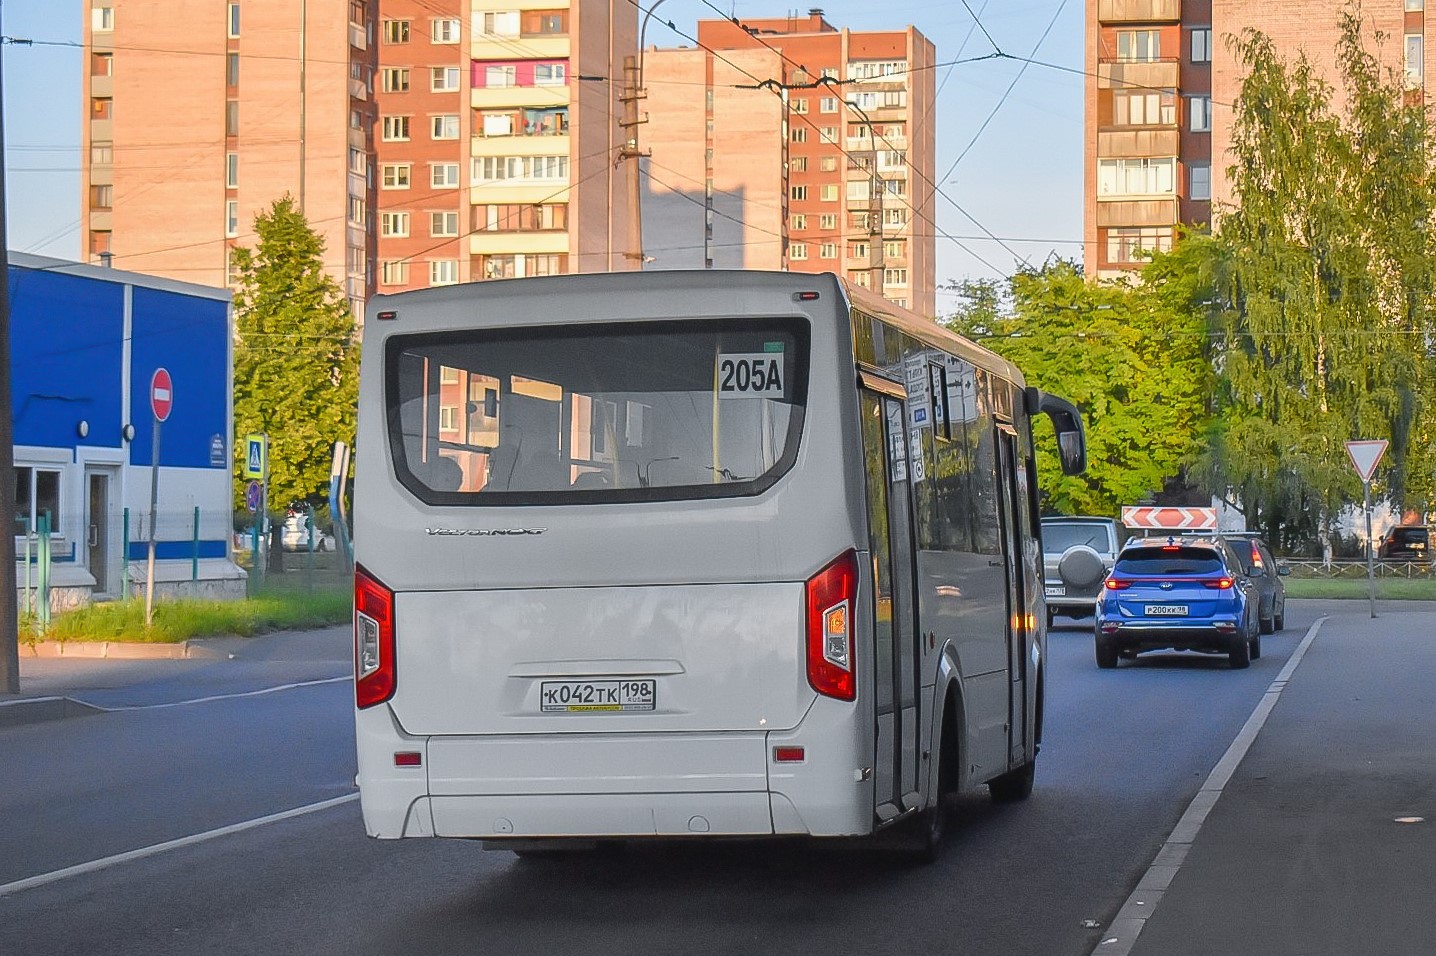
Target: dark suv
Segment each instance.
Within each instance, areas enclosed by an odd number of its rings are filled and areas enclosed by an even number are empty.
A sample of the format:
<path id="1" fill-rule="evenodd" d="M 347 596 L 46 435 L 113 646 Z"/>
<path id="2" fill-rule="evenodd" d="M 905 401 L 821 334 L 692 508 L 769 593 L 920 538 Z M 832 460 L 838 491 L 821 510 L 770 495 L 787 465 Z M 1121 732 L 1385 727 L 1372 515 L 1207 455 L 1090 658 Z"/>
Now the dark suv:
<path id="1" fill-rule="evenodd" d="M 1242 569 L 1251 581 L 1257 594 L 1259 630 L 1261 634 L 1271 634 L 1284 629 L 1285 587 L 1281 578 L 1291 573 L 1288 565 L 1276 561 L 1267 544 L 1257 531 L 1224 531 L 1219 534 L 1233 547 Z M 1192 534 L 1211 537 L 1210 531 Z"/>
<path id="2" fill-rule="evenodd" d="M 1394 527 L 1387 533 L 1380 546 L 1379 554 L 1382 559 L 1415 560 L 1427 560 L 1430 556 L 1429 529 L 1425 526 L 1413 526 L 1407 525 Z"/>
<path id="3" fill-rule="evenodd" d="M 1078 618 L 1092 614 L 1105 577 L 1111 569 L 1126 535 L 1125 530 L 1115 519 L 1096 517 L 1046 517 L 1041 519 L 1047 620 L 1050 628 L 1056 615 Z"/>

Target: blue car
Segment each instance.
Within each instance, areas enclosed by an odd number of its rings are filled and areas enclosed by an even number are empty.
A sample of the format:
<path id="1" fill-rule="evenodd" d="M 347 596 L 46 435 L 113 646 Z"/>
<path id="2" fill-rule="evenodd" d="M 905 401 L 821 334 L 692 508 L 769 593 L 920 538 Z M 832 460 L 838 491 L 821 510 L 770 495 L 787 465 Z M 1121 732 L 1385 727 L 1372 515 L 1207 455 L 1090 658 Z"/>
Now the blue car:
<path id="1" fill-rule="evenodd" d="M 1099 668 L 1115 668 L 1121 658 L 1131 659 L 1142 651 L 1163 649 L 1208 651 L 1227 654 L 1232 668 L 1244 668 L 1261 653 L 1258 591 L 1233 547 L 1221 537 L 1183 537 L 1135 538 L 1124 547 L 1104 582 L 1095 613 L 1095 651 Z"/>

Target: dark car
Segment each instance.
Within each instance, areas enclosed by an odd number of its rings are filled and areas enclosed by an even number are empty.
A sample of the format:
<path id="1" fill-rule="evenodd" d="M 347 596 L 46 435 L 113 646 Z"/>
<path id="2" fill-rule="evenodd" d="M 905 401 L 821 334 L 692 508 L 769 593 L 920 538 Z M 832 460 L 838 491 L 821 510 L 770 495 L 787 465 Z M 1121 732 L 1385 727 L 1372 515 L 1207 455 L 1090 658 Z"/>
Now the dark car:
<path id="1" fill-rule="evenodd" d="M 1098 667 L 1115 668 L 1120 657 L 1132 658 L 1142 651 L 1165 649 L 1207 651 L 1227 654 L 1232 668 L 1243 668 L 1260 655 L 1259 594 L 1254 578 L 1245 572 L 1236 547 L 1224 538 L 1171 536 L 1134 539 L 1121 551 L 1111 572 L 1106 578 L 1096 609 L 1095 648 Z"/>
<path id="2" fill-rule="evenodd" d="M 1232 546 L 1245 572 L 1252 580 L 1259 594 L 1258 620 L 1261 634 L 1270 634 L 1284 629 L 1285 587 L 1281 578 L 1290 574 L 1290 567 L 1275 560 L 1265 541 L 1258 532 L 1220 532 Z"/>
<path id="3" fill-rule="evenodd" d="M 1424 526 L 1403 525 L 1391 529 L 1380 544 L 1379 555 L 1382 559 L 1428 560 L 1431 554 L 1428 528 Z"/>

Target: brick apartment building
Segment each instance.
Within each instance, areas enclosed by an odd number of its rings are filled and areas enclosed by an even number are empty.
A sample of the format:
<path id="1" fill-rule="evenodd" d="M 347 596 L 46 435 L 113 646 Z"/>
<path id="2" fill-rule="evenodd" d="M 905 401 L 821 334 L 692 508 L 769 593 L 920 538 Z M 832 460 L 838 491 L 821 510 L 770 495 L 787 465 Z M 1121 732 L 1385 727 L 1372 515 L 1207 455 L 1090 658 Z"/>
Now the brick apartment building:
<path id="1" fill-rule="evenodd" d="M 85 0 L 83 92 L 87 117 L 82 126 L 82 225 L 87 259 L 146 274 L 212 286 L 228 285 L 230 250 L 237 244 L 253 245 L 252 218 L 288 192 L 300 203 L 311 224 L 326 241 L 326 267 L 356 305 L 368 296 L 374 246 L 372 216 L 375 194 L 368 177 L 376 0 L 165 0 Z"/>
<path id="2" fill-rule="evenodd" d="M 628 239 L 632 162 L 618 162 L 626 137 L 620 126 L 623 58 L 636 52 L 636 6 L 620 0 L 383 0 L 378 26 L 376 177 L 378 188 L 378 293 L 487 279 L 637 268 Z"/>
<path id="3" fill-rule="evenodd" d="M 803 16 L 743 21 L 699 20 L 696 48 L 647 49 L 643 52 L 644 122 L 639 128 L 640 146 L 650 154 L 643 162 L 643 250 L 654 268 L 753 268 L 836 273 L 926 315 L 936 315 L 934 168 L 935 47 L 914 28 L 859 33 L 831 26 L 817 9 Z"/>
<path id="4" fill-rule="evenodd" d="M 1208 225 L 1230 196 L 1225 173 L 1231 134 L 1231 105 L 1239 91 L 1241 74 L 1227 41 L 1250 26 L 1267 34 L 1284 57 L 1304 52 L 1334 87 L 1339 87 L 1335 57 L 1343 0 L 1269 0 L 1258 5 L 1247 0 L 1088 0 L 1086 13 L 1085 264 L 1087 275 L 1105 277 L 1141 267 L 1141 250 L 1168 250 L 1177 224 Z M 1424 0 L 1364 0 L 1360 9 L 1369 37 L 1383 33 L 1383 43 L 1369 45 L 1385 66 L 1405 76 L 1408 86 L 1419 89 L 1432 66 Z"/>

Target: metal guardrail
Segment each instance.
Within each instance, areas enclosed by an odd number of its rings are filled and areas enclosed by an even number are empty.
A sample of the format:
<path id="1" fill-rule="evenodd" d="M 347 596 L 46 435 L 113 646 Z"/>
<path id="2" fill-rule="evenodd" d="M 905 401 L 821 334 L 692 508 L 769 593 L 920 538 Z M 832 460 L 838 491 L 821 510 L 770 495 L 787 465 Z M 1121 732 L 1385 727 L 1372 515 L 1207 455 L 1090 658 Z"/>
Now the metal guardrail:
<path id="1" fill-rule="evenodd" d="M 1327 562 L 1319 559 L 1299 559 L 1279 558 L 1279 562 L 1290 566 L 1294 577 L 1311 578 L 1366 578 L 1367 566 L 1365 559 L 1344 559 Z M 1376 578 L 1436 579 L 1436 569 L 1431 561 L 1381 559 L 1374 562 L 1373 569 Z"/>

